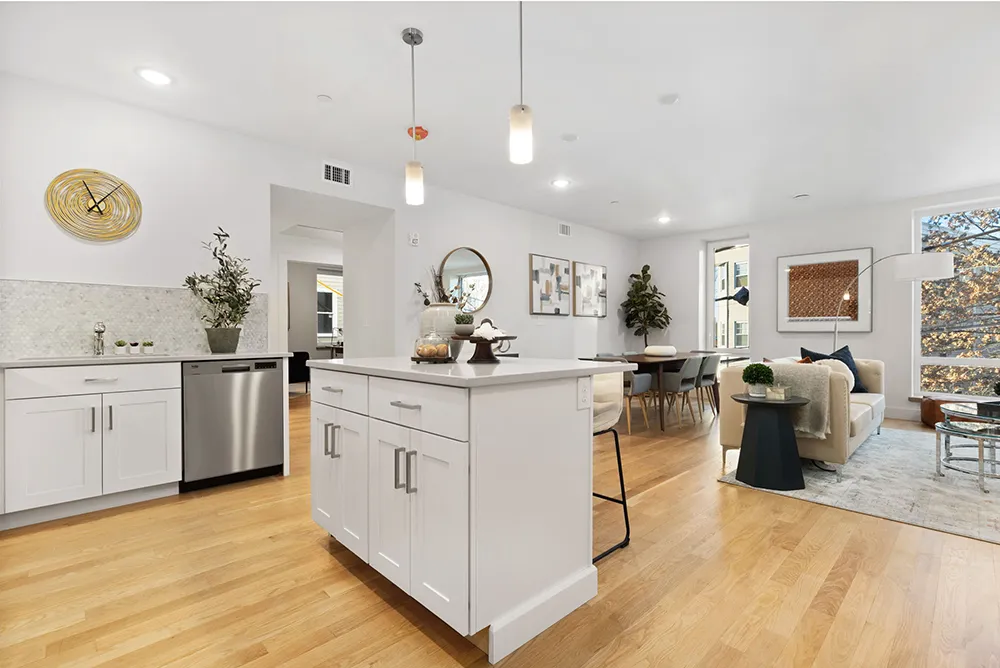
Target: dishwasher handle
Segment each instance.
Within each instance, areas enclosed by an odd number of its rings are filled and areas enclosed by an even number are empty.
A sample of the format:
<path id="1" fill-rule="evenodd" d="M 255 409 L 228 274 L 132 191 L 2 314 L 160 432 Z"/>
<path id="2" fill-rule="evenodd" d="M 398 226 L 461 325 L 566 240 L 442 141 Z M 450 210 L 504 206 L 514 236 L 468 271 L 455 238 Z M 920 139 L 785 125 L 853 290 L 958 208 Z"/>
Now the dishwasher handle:
<path id="1" fill-rule="evenodd" d="M 226 365 L 221 368 L 222 373 L 234 373 L 247 372 L 251 371 L 251 365 L 241 364 L 239 365 Z"/>

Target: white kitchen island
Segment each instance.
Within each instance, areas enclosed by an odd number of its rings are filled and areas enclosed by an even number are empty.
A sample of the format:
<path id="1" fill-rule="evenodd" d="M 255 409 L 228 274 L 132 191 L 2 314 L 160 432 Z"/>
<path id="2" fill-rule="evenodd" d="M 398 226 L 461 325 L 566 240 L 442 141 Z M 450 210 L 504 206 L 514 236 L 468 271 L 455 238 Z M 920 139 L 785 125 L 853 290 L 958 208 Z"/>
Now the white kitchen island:
<path id="1" fill-rule="evenodd" d="M 504 359 L 498 364 L 417 364 L 401 357 L 312 361 L 311 483 L 313 519 L 335 538 L 460 633 L 469 637 L 487 628 L 489 661 L 495 663 L 597 594 L 597 572 L 592 563 L 592 375 L 636 369 L 633 364 L 541 359 Z"/>

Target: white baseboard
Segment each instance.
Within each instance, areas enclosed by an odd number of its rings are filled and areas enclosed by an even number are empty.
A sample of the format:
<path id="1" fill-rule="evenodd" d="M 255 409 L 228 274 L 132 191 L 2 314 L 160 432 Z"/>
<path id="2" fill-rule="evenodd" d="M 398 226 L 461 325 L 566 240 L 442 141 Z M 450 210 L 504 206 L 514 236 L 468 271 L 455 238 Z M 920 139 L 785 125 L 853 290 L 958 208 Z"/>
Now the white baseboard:
<path id="1" fill-rule="evenodd" d="M 590 565 L 558 583 L 509 612 L 489 626 L 489 663 L 494 664 L 597 595 L 597 568 Z"/>
<path id="2" fill-rule="evenodd" d="M 905 407 L 887 407 L 886 412 L 886 417 L 889 418 L 920 422 L 920 412 L 919 408 Z"/>
<path id="3" fill-rule="evenodd" d="M 111 508 L 118 507 L 178 494 L 178 483 L 170 483 L 162 485 L 99 496 L 86 499 L 0 515 L 0 530 L 11 529 Z"/>

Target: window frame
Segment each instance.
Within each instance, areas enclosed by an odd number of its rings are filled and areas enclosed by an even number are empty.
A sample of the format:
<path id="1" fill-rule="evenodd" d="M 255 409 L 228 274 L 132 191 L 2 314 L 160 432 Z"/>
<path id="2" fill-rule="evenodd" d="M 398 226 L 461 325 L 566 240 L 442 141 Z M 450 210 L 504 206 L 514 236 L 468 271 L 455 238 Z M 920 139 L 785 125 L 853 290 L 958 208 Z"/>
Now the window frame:
<path id="1" fill-rule="evenodd" d="M 317 347 L 324 346 L 332 346 L 336 337 L 333 333 L 332 330 L 341 329 L 341 338 L 343 337 L 342 328 L 338 320 L 337 297 L 336 293 L 330 293 L 332 295 L 332 311 L 328 312 L 319 310 L 319 305 L 317 299 L 316 318 L 316 343 Z M 319 331 L 319 318 L 322 314 L 331 316 L 331 332 L 329 335 L 324 334 Z M 321 276 L 343 276 L 331 271 L 317 270 L 316 275 L 316 281 L 319 285 Z M 316 294 L 322 294 L 317 289 Z"/>
<path id="2" fill-rule="evenodd" d="M 733 348 L 737 350 L 745 350 L 749 349 L 749 321 L 734 321 L 733 326 Z M 747 341 L 746 345 L 739 345 L 738 340 L 741 335 L 737 330 L 737 327 L 742 325 L 745 329 L 742 336 L 745 336 Z"/>
<path id="3" fill-rule="evenodd" d="M 740 287 L 744 287 L 744 285 L 739 285 L 739 278 L 744 277 L 746 280 L 745 286 L 749 287 L 749 260 L 745 261 L 733 261 L 733 287 L 738 290 Z M 744 268 L 744 273 L 738 273 L 738 269 L 742 264 Z"/>
<path id="4" fill-rule="evenodd" d="M 922 349 L 922 281 L 913 281 L 910 287 L 912 294 L 911 302 L 913 306 L 911 324 L 911 379 L 910 388 L 912 397 L 959 398 L 964 400 L 996 398 L 983 395 L 978 395 L 925 391 L 921 387 L 921 366 L 952 366 L 986 368 L 1000 368 L 1000 358 L 923 357 L 921 353 Z M 984 199 L 933 206 L 913 210 L 911 225 L 911 252 L 921 252 L 923 247 L 922 226 L 922 219 L 927 217 L 976 209 L 1000 209 L 1000 198 Z"/>
<path id="5" fill-rule="evenodd" d="M 733 345 L 735 337 L 729 337 L 727 332 L 726 346 L 715 346 L 715 330 L 716 326 L 715 315 L 716 298 L 715 289 L 715 254 L 717 250 L 721 250 L 729 247 L 746 245 L 748 249 L 747 269 L 748 285 L 749 290 L 749 267 L 751 260 L 749 253 L 751 242 L 749 236 L 705 242 L 704 278 L 703 297 L 702 302 L 705 306 L 703 346 L 707 349 L 722 353 L 739 354 L 745 356 L 749 355 L 752 348 L 752 336 L 749 347 L 737 348 Z M 727 268 L 727 291 L 729 295 L 735 294 L 737 289 L 730 285 L 729 271 Z M 747 324 L 749 336 L 749 321 L 753 318 L 747 305 Z M 725 262 L 728 265 L 736 263 Z M 729 306 L 729 299 L 725 303 Z"/>

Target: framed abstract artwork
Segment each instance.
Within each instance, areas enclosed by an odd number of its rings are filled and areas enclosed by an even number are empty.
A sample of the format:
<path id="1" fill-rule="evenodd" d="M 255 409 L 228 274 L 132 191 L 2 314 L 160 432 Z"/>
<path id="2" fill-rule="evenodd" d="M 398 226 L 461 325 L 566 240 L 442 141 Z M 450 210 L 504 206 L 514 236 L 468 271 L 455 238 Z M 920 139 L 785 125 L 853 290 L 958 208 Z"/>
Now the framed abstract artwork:
<path id="1" fill-rule="evenodd" d="M 873 260 L 873 247 L 838 251 L 779 257 L 777 261 L 778 306 L 777 311 L 777 332 L 833 332 L 835 322 L 839 320 L 839 332 L 872 332 L 872 271 L 860 273 L 871 265 Z"/>
<path id="2" fill-rule="evenodd" d="M 529 263 L 530 315 L 569 315 L 571 306 L 570 302 L 571 282 L 570 270 L 571 266 L 569 260 L 534 254 L 529 254 Z"/>
<path id="3" fill-rule="evenodd" d="M 607 316 L 607 268 L 602 266 L 573 261 L 574 283 L 574 301 L 573 312 L 575 316 L 603 318 Z"/>

